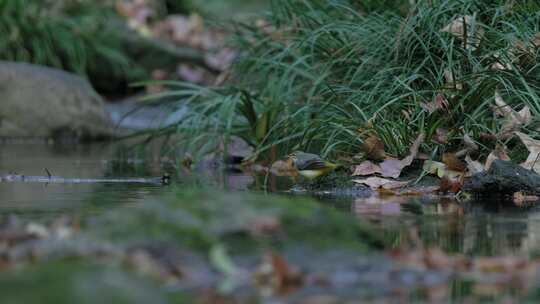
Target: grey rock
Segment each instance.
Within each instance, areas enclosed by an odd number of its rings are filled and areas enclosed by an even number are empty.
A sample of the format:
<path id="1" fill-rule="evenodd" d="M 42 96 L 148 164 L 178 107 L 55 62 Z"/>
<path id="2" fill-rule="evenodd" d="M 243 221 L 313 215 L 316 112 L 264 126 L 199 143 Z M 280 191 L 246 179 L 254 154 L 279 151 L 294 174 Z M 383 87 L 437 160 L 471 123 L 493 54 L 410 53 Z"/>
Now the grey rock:
<path id="1" fill-rule="evenodd" d="M 105 110 L 104 102 L 87 81 L 81 77 L 56 69 L 31 64 L 0 61 L 0 137 L 54 137 L 64 135 L 86 138 L 106 137 L 113 135 L 113 125 L 109 116 Z"/>
<path id="2" fill-rule="evenodd" d="M 531 170 L 526 169 L 509 161 L 495 160 L 488 171 L 479 173 L 474 175 L 464 184 L 464 190 L 473 193 L 484 196 L 490 196 L 511 195 L 516 192 L 521 191 L 526 193 L 540 195 L 540 175 Z"/>

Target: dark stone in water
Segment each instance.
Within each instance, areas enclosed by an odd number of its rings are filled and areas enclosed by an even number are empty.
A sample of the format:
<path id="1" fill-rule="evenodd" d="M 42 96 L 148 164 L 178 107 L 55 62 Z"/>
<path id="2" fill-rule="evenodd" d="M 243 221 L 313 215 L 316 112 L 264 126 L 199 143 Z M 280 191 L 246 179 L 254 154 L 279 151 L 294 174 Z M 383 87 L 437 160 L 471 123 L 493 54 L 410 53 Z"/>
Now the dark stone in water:
<path id="1" fill-rule="evenodd" d="M 531 170 L 526 169 L 509 161 L 495 160 L 488 171 L 476 174 L 469 180 L 465 184 L 463 190 L 483 196 L 492 196 L 511 195 L 516 192 L 521 191 L 530 194 L 540 195 L 540 175 Z"/>

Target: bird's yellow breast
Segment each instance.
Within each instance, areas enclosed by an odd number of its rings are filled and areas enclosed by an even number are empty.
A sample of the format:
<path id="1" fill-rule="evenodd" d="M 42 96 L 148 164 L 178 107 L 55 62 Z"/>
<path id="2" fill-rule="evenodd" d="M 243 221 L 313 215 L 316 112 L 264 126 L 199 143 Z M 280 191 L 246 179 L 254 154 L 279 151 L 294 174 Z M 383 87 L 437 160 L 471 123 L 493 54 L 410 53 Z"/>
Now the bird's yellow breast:
<path id="1" fill-rule="evenodd" d="M 309 179 L 314 179 L 320 176 L 325 174 L 330 171 L 334 169 L 334 167 L 328 167 L 328 168 L 313 170 L 299 170 L 298 173 L 304 177 L 308 178 Z"/>

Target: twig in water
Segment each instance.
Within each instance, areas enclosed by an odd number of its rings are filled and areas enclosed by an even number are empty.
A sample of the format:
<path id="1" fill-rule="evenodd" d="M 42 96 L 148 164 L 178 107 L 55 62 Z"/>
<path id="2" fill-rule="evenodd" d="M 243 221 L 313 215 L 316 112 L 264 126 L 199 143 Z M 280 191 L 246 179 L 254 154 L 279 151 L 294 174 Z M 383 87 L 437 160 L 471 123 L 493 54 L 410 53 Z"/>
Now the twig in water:
<path id="1" fill-rule="evenodd" d="M 49 179 L 51 179 L 52 175 L 48 169 L 46 168 L 44 168 L 45 171 L 48 176 Z"/>

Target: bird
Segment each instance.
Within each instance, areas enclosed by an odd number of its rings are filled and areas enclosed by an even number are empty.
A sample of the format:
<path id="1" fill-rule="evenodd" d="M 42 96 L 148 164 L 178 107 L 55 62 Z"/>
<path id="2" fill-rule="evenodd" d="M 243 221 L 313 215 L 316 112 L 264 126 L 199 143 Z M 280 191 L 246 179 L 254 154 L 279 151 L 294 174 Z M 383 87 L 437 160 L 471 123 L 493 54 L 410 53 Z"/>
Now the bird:
<path id="1" fill-rule="evenodd" d="M 330 162 L 323 159 L 319 156 L 315 154 L 302 152 L 303 151 L 295 151 L 288 156 L 293 162 L 299 174 L 307 179 L 312 180 L 317 178 L 339 167 L 339 165 Z"/>

